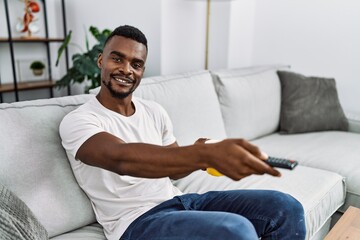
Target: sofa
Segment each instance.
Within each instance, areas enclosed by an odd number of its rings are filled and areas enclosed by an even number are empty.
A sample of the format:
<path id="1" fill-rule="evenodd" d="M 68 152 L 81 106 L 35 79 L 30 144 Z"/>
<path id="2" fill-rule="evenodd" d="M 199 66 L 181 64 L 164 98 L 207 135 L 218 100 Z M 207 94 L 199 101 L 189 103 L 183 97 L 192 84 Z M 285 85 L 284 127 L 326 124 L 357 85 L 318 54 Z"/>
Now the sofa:
<path id="1" fill-rule="evenodd" d="M 284 65 L 266 65 L 213 71 L 203 70 L 170 75 L 144 78 L 134 95 L 159 102 L 169 113 L 179 145 L 189 145 L 201 137 L 219 140 L 227 138 L 244 138 L 259 146 L 266 153 L 271 156 L 295 159 L 300 163 L 294 170 L 280 169 L 282 177 L 278 178 L 267 175 L 253 175 L 238 181 L 234 181 L 224 176 L 214 177 L 201 170 L 194 172 L 188 176 L 172 182 L 184 192 L 205 192 L 211 190 L 242 189 L 273 189 L 288 193 L 300 201 L 304 207 L 307 230 L 307 239 L 323 239 L 336 219 L 350 206 L 360 207 L 360 122 L 356 116 L 349 117 L 345 112 L 345 128 L 325 130 L 318 129 L 297 133 L 293 131 L 287 132 L 282 129 L 284 96 L 282 82 L 278 71 L 291 72 L 291 67 Z M 85 94 L 45 99 L 0 104 L 0 185 L 8 192 L 0 197 L 11 199 L 6 202 L 12 210 L 9 214 L 28 208 L 27 212 L 21 212 L 2 221 L 24 229 L 11 230 L 13 234 L 21 235 L 27 231 L 34 231 L 42 227 L 46 234 L 45 239 L 105 239 L 101 226 L 97 222 L 89 200 L 76 182 L 61 142 L 58 131 L 59 123 L 66 114 L 95 96 L 98 89 L 94 89 L 90 94 Z M 306 121 L 317 121 L 313 119 L 303 119 L 301 115 L 296 117 L 305 127 L 309 125 Z M 329 111 L 319 127 L 327 126 Z M 28 230 L 26 224 L 35 222 Z M 22 207 L 14 206 L 20 202 Z M 26 217 L 27 221 L 20 221 Z"/>

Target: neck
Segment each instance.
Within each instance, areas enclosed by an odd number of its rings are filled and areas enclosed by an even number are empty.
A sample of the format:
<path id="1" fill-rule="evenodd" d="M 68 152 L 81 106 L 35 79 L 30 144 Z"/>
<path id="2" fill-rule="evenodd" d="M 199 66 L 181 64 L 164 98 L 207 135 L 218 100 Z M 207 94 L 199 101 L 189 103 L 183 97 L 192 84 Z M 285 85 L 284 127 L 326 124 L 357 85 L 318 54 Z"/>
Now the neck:
<path id="1" fill-rule="evenodd" d="M 132 94 L 127 97 L 123 99 L 114 98 L 114 97 L 105 96 L 100 91 L 98 95 L 96 97 L 101 104 L 108 109 L 118 113 L 124 116 L 130 116 L 134 114 L 135 112 L 135 107 L 132 101 Z"/>

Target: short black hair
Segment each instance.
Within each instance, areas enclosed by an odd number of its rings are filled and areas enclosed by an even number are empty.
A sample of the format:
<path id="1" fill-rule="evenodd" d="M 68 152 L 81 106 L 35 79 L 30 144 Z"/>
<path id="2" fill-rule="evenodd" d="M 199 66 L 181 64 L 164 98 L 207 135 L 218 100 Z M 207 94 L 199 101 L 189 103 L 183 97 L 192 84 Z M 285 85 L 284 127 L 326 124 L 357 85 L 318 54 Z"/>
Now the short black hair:
<path id="1" fill-rule="evenodd" d="M 145 45 L 147 51 L 148 51 L 147 40 L 145 36 L 138 28 L 128 25 L 123 25 L 114 29 L 105 41 L 104 46 L 105 46 L 112 37 L 117 36 L 122 36 L 133 40 L 143 44 L 144 45 Z"/>

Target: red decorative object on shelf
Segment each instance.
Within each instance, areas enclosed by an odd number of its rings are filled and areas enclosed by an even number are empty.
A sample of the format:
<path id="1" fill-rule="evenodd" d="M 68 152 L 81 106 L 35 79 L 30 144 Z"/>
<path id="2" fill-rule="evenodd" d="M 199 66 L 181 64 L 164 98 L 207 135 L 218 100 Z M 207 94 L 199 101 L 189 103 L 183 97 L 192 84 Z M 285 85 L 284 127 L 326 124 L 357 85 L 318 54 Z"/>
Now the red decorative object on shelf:
<path id="1" fill-rule="evenodd" d="M 25 6 L 25 12 L 23 18 L 19 20 L 19 21 L 16 26 L 16 30 L 23 33 L 27 32 L 27 36 L 25 37 L 31 38 L 33 33 L 35 33 L 39 31 L 39 27 L 38 26 L 35 22 L 37 20 L 34 15 L 34 14 L 39 12 L 40 10 L 40 6 L 37 2 L 29 0 L 24 0 Z"/>

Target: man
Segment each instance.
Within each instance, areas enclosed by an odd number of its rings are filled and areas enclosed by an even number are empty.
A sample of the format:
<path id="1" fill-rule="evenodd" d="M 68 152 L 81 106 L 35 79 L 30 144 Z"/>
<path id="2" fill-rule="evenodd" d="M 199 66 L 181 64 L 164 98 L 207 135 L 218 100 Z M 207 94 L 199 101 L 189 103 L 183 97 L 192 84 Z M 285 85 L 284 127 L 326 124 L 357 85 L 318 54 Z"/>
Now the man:
<path id="1" fill-rule="evenodd" d="M 183 177 L 194 171 L 212 167 L 236 181 L 251 174 L 268 174 L 280 177 L 280 173 L 263 162 L 267 158 L 257 147 L 242 139 L 228 139 L 212 144 L 202 144 L 205 139 L 200 139 L 194 145 L 179 147 L 173 134 L 172 124 L 165 110 L 157 103 L 131 96 L 138 86 L 144 73 L 148 50 L 146 37 L 137 28 L 125 25 L 115 29 L 105 43 L 103 51 L 98 58 L 98 66 L 101 70 L 101 88 L 97 96 L 67 115 L 59 126 L 63 145 L 67 152 L 75 176 L 79 184 L 91 200 L 98 222 L 103 226 L 106 237 L 111 240 L 116 239 L 130 240 L 175 239 L 193 240 L 202 239 L 278 239 L 304 239 L 305 231 L 303 209 L 299 202 L 290 196 L 276 191 L 242 190 L 209 192 L 204 194 L 184 194 L 171 183 L 170 178 L 175 179 Z"/>

